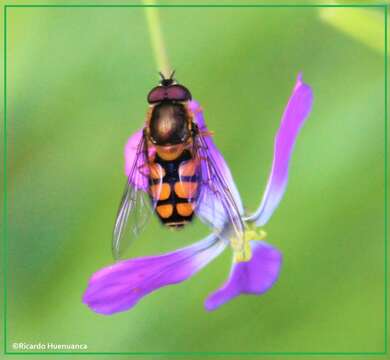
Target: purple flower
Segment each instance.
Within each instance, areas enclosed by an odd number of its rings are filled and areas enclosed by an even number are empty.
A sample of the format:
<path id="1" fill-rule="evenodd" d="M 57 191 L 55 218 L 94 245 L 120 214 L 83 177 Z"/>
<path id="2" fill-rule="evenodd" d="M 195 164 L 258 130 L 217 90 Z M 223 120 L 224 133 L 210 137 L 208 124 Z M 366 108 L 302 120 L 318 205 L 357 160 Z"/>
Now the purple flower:
<path id="1" fill-rule="evenodd" d="M 217 161 L 218 168 L 230 182 L 229 188 L 242 215 L 242 219 L 245 225 L 244 246 L 237 246 L 237 240 L 229 236 L 212 234 L 197 243 L 169 253 L 120 261 L 97 272 L 91 277 L 83 297 L 83 302 L 96 312 L 107 315 L 130 309 L 143 297 L 161 287 L 184 281 L 196 273 L 216 257 L 230 244 L 233 251 L 233 262 L 230 275 L 226 283 L 206 299 L 205 308 L 210 311 L 215 309 L 237 296 L 244 294 L 260 295 L 272 287 L 278 277 L 282 260 L 281 252 L 262 241 L 266 234 L 260 227 L 266 224 L 279 204 L 287 185 L 289 162 L 297 135 L 310 112 L 312 104 L 312 92 L 310 87 L 303 83 L 301 74 L 299 74 L 291 96 L 285 109 L 280 126 L 275 138 L 273 165 L 259 209 L 249 216 L 244 214 L 242 202 L 228 167 L 210 136 L 206 137 L 209 150 Z M 134 161 L 134 147 L 138 142 L 142 132 L 137 132 L 129 140 L 125 149 L 126 166 L 124 171 L 128 174 L 129 165 Z M 207 131 L 201 108 L 197 102 L 191 100 L 190 107 L 195 116 L 195 120 L 200 130 Z M 147 183 L 141 178 L 135 186 L 145 191 Z"/>

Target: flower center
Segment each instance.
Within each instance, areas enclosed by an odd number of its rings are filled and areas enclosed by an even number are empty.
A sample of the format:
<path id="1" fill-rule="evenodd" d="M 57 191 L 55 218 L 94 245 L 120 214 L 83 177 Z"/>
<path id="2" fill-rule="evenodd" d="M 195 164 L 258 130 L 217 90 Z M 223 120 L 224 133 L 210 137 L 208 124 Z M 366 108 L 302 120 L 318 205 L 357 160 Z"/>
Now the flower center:
<path id="1" fill-rule="evenodd" d="M 246 223 L 246 226 L 243 237 L 239 239 L 235 237 L 230 239 L 230 243 L 232 247 L 233 251 L 233 261 L 236 263 L 243 262 L 247 262 L 251 260 L 252 254 L 250 246 L 250 241 L 256 241 L 265 240 L 267 233 L 261 228 L 257 228 L 254 223 Z"/>

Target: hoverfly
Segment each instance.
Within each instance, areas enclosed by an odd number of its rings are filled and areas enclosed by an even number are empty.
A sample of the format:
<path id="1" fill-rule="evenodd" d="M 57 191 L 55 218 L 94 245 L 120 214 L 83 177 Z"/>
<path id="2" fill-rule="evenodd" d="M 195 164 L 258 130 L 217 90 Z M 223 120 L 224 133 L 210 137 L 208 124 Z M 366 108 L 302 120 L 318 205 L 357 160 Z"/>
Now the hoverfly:
<path id="1" fill-rule="evenodd" d="M 113 253 L 115 258 L 119 257 L 132 239 L 136 237 L 146 225 L 151 213 L 155 213 L 163 225 L 175 229 L 182 228 L 193 220 L 195 216 L 221 234 L 225 231 L 234 231 L 239 239 L 243 233 L 243 225 L 239 209 L 229 188 L 230 180 L 220 164 L 223 160 L 210 150 L 210 133 L 205 126 L 197 124 L 189 106 L 192 99 L 190 91 L 184 86 L 177 83 L 173 71 L 168 79 L 160 72 L 161 82 L 150 91 L 147 97 L 149 108 L 142 132 L 138 133 L 137 144 L 132 155 L 125 189 L 118 211 L 113 234 Z"/>

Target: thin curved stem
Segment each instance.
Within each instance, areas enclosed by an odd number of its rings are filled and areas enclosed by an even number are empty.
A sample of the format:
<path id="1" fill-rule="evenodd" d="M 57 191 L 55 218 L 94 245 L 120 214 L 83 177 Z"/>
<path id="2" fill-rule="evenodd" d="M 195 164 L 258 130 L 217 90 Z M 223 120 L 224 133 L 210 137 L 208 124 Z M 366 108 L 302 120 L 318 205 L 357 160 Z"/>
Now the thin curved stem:
<path id="1" fill-rule="evenodd" d="M 150 7 L 144 7 L 150 38 L 151 44 L 153 51 L 156 64 L 158 70 L 162 72 L 165 76 L 169 76 L 171 72 L 171 68 L 169 62 L 164 40 L 162 33 L 159 12 L 159 8 L 152 6 L 157 4 L 155 0 L 143 0 L 143 5 L 153 5 Z"/>

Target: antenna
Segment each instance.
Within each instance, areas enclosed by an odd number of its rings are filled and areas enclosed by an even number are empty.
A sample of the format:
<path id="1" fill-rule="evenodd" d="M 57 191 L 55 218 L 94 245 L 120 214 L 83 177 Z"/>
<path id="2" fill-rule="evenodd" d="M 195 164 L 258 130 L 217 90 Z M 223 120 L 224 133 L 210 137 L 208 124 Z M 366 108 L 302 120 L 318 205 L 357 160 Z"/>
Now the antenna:
<path id="1" fill-rule="evenodd" d="M 175 74 L 175 70 L 174 69 L 171 73 L 169 78 L 166 78 L 164 74 L 160 71 L 159 74 L 161 78 L 160 84 L 163 86 L 168 86 L 174 84 L 175 82 L 173 78 L 174 74 Z"/>

